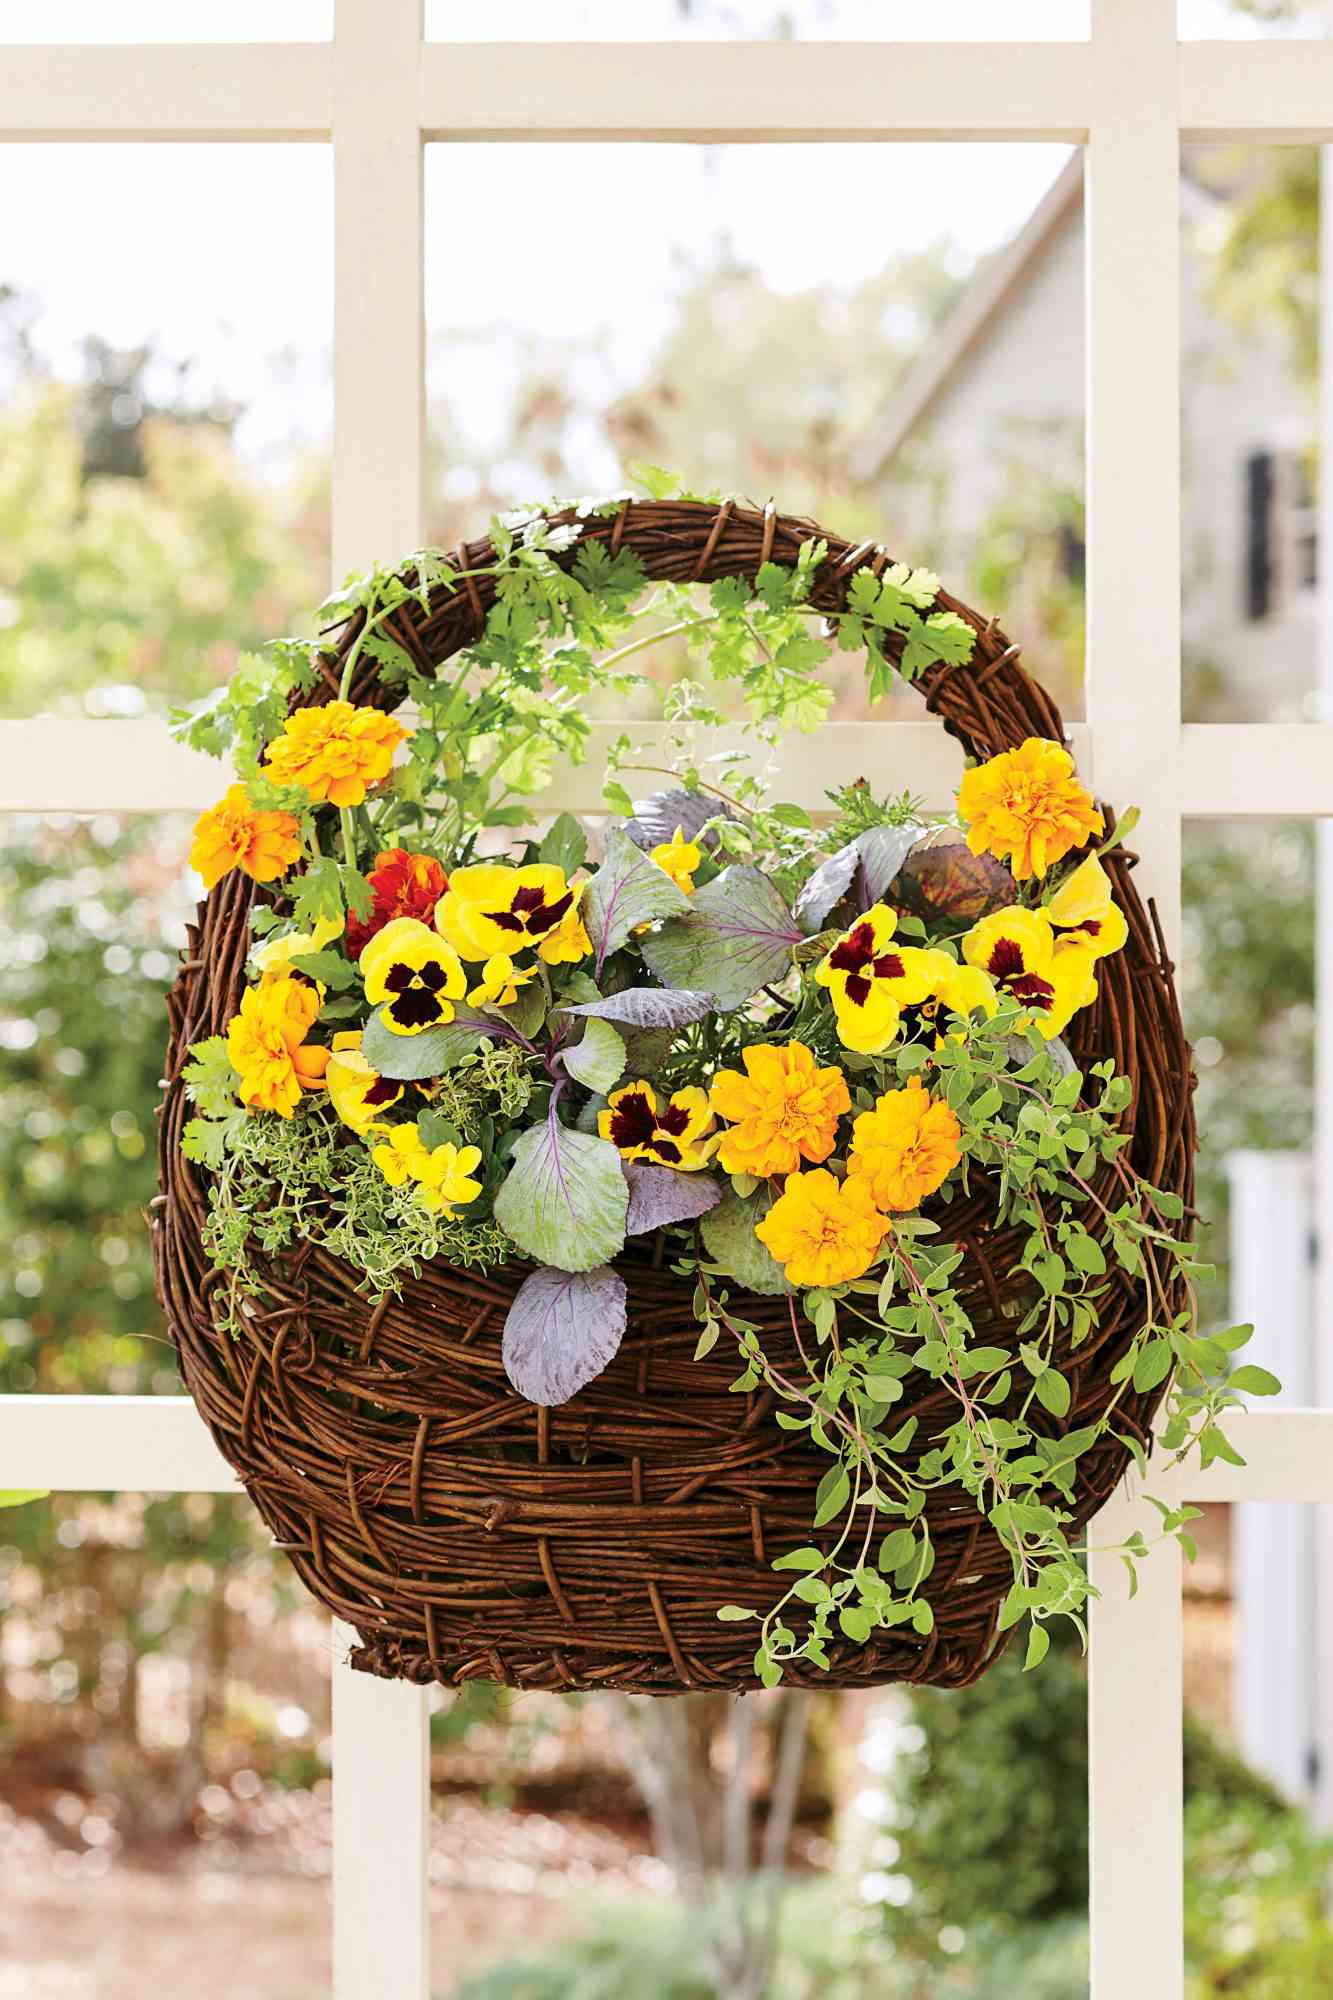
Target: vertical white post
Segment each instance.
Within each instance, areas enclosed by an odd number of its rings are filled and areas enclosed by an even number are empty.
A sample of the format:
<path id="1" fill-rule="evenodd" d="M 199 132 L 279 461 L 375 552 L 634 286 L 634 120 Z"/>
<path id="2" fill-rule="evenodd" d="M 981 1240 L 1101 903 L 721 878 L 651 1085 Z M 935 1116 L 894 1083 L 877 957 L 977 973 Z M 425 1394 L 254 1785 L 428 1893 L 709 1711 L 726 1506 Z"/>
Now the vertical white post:
<path id="1" fill-rule="evenodd" d="M 423 454 L 423 183 L 418 91 L 422 0 L 336 0 L 334 119 L 335 243 L 333 577 L 408 553 L 420 540 Z M 353 1673 L 345 1662 L 354 1634 L 336 1622 L 333 1634 L 333 1951 L 335 2000 L 427 2000 L 429 1989 L 428 1839 L 429 1780 L 427 1695 L 425 1691 Z"/>
<path id="2" fill-rule="evenodd" d="M 1234 1652 L 1234 1709 L 1238 1738 L 1247 1757 L 1293 1798 L 1310 1797 L 1312 1751 L 1316 1742 L 1314 1626 L 1314 1509 L 1303 1505 L 1248 1502 L 1233 1509 L 1233 1564 L 1236 1640 Z M 1312 1174 L 1308 1154 L 1243 1151 L 1227 1161 L 1231 1193 L 1231 1318 L 1256 1328 L 1247 1357 L 1277 1373 L 1283 1384 L 1282 1403 L 1299 1408 L 1312 1403 L 1312 1272 L 1309 1250 L 1312 1221 Z"/>
<path id="3" fill-rule="evenodd" d="M 1316 828 L 1315 1060 L 1314 1095 L 1314 1224 L 1315 1252 L 1311 1401 L 1323 1407 L 1333 1403 L 1333 1354 L 1328 1333 L 1333 1326 L 1333 822 L 1326 818 Z M 1321 690 L 1320 721 L 1333 722 L 1333 147 L 1321 147 L 1319 226 L 1320 311 L 1318 425 L 1318 539 Z M 1316 1811 L 1321 1824 L 1333 1826 L 1333 1507 L 1321 1506 L 1313 1510 L 1315 1589 L 1314 1668 L 1317 1742 L 1329 1746 L 1330 1756 L 1321 1759 L 1315 1787 Z"/>
<path id="4" fill-rule="evenodd" d="M 1180 901 L 1179 747 L 1180 743 L 1179 184 L 1176 0 L 1093 0 L 1096 92 L 1086 165 L 1088 401 L 1088 706 L 1096 790 L 1120 807 L 1141 803 L 1145 822 L 1133 842 L 1143 857 L 1143 883 L 1158 902 L 1170 950 L 1178 950 Z M 1181 1696 L 1181 1564 L 1176 1544 L 1155 1549 L 1132 1600 L 1118 1558 L 1094 1554 L 1090 1676 L 1091 1984 L 1092 2000 L 1183 2000 Z M 1093 1523 L 1093 1544 L 1114 1545 L 1137 1526 L 1150 1533 L 1156 1518 L 1133 1497 L 1131 1482 Z"/>

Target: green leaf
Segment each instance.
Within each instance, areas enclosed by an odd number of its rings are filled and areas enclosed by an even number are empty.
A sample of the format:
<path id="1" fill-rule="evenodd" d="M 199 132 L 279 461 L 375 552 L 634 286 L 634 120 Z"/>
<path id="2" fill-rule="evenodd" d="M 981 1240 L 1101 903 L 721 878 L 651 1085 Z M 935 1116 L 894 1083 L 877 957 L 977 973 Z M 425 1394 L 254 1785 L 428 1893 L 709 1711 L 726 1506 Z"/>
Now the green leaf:
<path id="1" fill-rule="evenodd" d="M 850 1497 L 850 1482 L 847 1468 L 839 1462 L 833 1466 L 824 1474 L 817 1488 L 813 1526 L 817 1528 L 824 1526 L 843 1511 Z"/>
<path id="2" fill-rule="evenodd" d="M 598 967 L 642 925 L 689 910 L 690 901 L 663 870 L 621 828 L 613 825 L 607 829 L 604 861 L 586 886 L 580 912 L 590 938 Z"/>
<path id="3" fill-rule="evenodd" d="M 426 1079 L 442 1075 L 476 1050 L 487 1037 L 509 1038 L 504 1024 L 466 1005 L 456 1004 L 453 1021 L 412 1036 L 399 1034 L 386 1025 L 380 1012 L 371 1015 L 362 1033 L 362 1055 L 379 1075 L 398 1081 Z"/>
<path id="4" fill-rule="evenodd" d="M 660 500 L 673 497 L 679 493 L 681 483 L 677 475 L 646 460 L 634 460 L 627 463 L 626 471 L 630 479 L 645 490 L 652 498 Z"/>
<path id="5" fill-rule="evenodd" d="M 916 1547 L 916 1537 L 911 1529 L 901 1528 L 892 1531 L 882 1539 L 877 1559 L 878 1567 L 886 1573 L 892 1574 L 911 1558 Z"/>
<path id="6" fill-rule="evenodd" d="M 307 977 L 334 991 L 344 990 L 359 982 L 359 969 L 334 951 L 322 950 L 301 955 L 290 961 L 295 969 Z"/>
<path id="7" fill-rule="evenodd" d="M 702 886 L 687 906 L 687 913 L 668 921 L 659 932 L 642 939 L 643 956 L 657 979 L 665 986 L 712 993 L 718 1009 L 726 1013 L 743 1005 L 764 986 L 783 979 L 791 968 L 793 948 L 802 941 L 802 933 L 780 892 L 762 871 L 745 863 L 726 867 L 714 880 Z"/>
<path id="8" fill-rule="evenodd" d="M 718 1620 L 722 1622 L 738 1622 L 754 1618 L 758 1615 L 754 1610 L 732 1604 L 724 1604 L 718 1608 L 716 1615 Z"/>
<path id="9" fill-rule="evenodd" d="M 763 1220 L 774 1199 L 768 1187 L 743 1202 L 729 1185 L 723 1192 L 721 1201 L 702 1218 L 701 1231 L 708 1257 L 727 1274 L 748 1289 L 767 1294 L 787 1293 L 792 1290 L 781 1268 L 755 1234 L 755 1225 Z"/>
<path id="10" fill-rule="evenodd" d="M 495 1199 L 494 1219 L 523 1253 L 536 1261 L 568 1271 L 586 1271 L 610 1261 L 624 1245 L 629 1194 L 617 1149 L 607 1140 L 562 1126 L 557 1117 L 548 1116 L 541 1124 L 522 1133 L 514 1149 L 512 1168 Z"/>
<path id="11" fill-rule="evenodd" d="M 827 1559 L 823 1552 L 812 1546 L 795 1549 L 774 1560 L 771 1566 L 774 1570 L 794 1570 L 812 1572 L 821 1570 L 825 1567 Z"/>
<path id="12" fill-rule="evenodd" d="M 587 850 L 587 838 L 583 827 L 575 815 L 562 811 L 555 819 L 540 843 L 538 859 L 543 863 L 560 867 L 568 879 L 585 862 Z"/>
<path id="13" fill-rule="evenodd" d="M 608 1092 L 624 1072 L 626 1060 L 625 1044 L 615 1028 L 605 1021 L 595 1018 L 588 1018 L 580 1042 L 562 1051 L 563 1065 L 568 1074 L 595 1094 Z"/>
<path id="14" fill-rule="evenodd" d="M 49 1489 L 12 1489 L 8 1490 L 0 1490 L 0 1508 L 17 1507 L 49 1496 Z"/>
<path id="15" fill-rule="evenodd" d="M 237 1103 L 235 1092 L 239 1078 L 231 1063 L 226 1037 L 214 1036 L 191 1046 L 190 1053 L 193 1060 L 184 1067 L 183 1078 L 192 1099 L 206 1118 L 219 1118 L 230 1112 Z"/>
<path id="16" fill-rule="evenodd" d="M 1037 1400 L 1052 1414 L 1059 1418 L 1068 1414 L 1071 1402 L 1071 1391 L 1067 1379 L 1056 1369 L 1048 1368 L 1035 1379 L 1034 1387 Z"/>
<path id="17" fill-rule="evenodd" d="M 1030 1627 L 1023 1671 L 1029 1671 L 1040 1664 L 1049 1650 L 1050 1638 L 1045 1626 L 1034 1622 Z"/>
<path id="18" fill-rule="evenodd" d="M 1172 1368 L 1173 1354 L 1170 1342 L 1161 1337 L 1149 1341 L 1141 1348 L 1135 1360 L 1133 1375 L 1133 1386 L 1140 1394 L 1150 1391 L 1163 1381 Z"/>
<path id="19" fill-rule="evenodd" d="M 1227 1378 L 1225 1386 L 1229 1390 L 1251 1395 L 1268 1396 L 1279 1394 L 1282 1388 L 1281 1380 L 1269 1371 L 1255 1364 L 1246 1364 L 1234 1370 Z"/>
<path id="20" fill-rule="evenodd" d="M 862 1644 L 868 1639 L 873 1628 L 873 1621 L 870 1612 L 856 1606 L 846 1606 L 839 1611 L 839 1624 L 844 1635 L 855 1643 Z"/>

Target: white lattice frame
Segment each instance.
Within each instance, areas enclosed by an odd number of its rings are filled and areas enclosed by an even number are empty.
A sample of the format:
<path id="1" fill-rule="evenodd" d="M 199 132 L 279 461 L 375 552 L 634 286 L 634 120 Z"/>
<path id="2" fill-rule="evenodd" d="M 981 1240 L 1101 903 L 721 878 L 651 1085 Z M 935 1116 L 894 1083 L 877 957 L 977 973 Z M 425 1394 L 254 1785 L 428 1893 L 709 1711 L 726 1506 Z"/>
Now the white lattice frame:
<path id="1" fill-rule="evenodd" d="M 423 448 L 423 143 L 432 140 L 764 141 L 1057 140 L 1087 147 L 1088 725 L 1075 733 L 1083 771 L 1106 797 L 1147 807 L 1139 845 L 1171 939 L 1179 940 L 1180 829 L 1183 818 L 1333 815 L 1333 726 L 1183 726 L 1180 718 L 1179 143 L 1333 141 L 1333 44 L 1176 44 L 1175 0 L 1093 0 L 1092 40 L 1076 44 L 422 45 L 420 0 L 339 0 L 332 43 L 282 46 L 20 48 L 0 51 L 0 139 L 333 142 L 335 167 L 334 575 L 414 546 L 420 530 Z M 1097 1555 L 1091 1686 L 1092 1990 L 1095 2000 L 1182 2000 L 1180 1560 L 1161 1548 L 1131 1602 L 1117 1561 Z M 428 1991 L 426 1697 L 353 1675 L 335 1663 L 334 1959 L 336 2000 L 423 2000 Z M 230 1492 L 234 1483 L 189 1404 L 172 1398 L 0 1398 L 0 1463 L 6 1485 Z M 0 723 L 0 811 L 193 809 L 216 794 L 217 771 L 171 746 L 157 723 Z M 1183 1475 L 1174 1489 L 1195 1499 L 1333 1501 L 1333 1412 L 1281 1412 L 1234 1423 L 1248 1466 Z M 887 762 L 943 803 L 953 774 L 952 754 L 930 724 L 883 724 Z M 834 725 L 803 750 L 788 793 L 817 803 L 830 774 L 848 769 Z M 1102 1514 L 1093 1539 L 1110 1544 L 1144 1519 L 1141 1502 L 1125 1491 Z M 558 802 L 593 805 L 588 778 L 573 776 Z"/>

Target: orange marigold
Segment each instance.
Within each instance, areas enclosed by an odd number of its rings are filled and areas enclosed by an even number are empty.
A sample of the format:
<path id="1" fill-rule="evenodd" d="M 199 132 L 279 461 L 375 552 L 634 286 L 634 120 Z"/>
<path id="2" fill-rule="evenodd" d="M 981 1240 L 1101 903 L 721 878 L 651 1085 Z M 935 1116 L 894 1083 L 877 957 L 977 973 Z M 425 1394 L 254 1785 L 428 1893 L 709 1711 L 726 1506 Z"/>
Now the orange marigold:
<path id="1" fill-rule="evenodd" d="M 864 1187 L 879 1209 L 889 1213 L 910 1211 L 941 1186 L 961 1157 L 959 1124 L 951 1108 L 941 1099 L 932 1098 L 916 1076 L 904 1088 L 881 1094 L 873 1110 L 856 1117 L 848 1163 L 849 1180 Z"/>
<path id="2" fill-rule="evenodd" d="M 221 800 L 201 815 L 195 826 L 189 860 L 209 890 L 226 874 L 237 867 L 260 883 L 278 879 L 299 856 L 301 845 L 297 820 L 285 812 L 258 810 L 251 805 L 245 785 L 232 785 Z"/>
<path id="3" fill-rule="evenodd" d="M 967 842 L 973 853 L 988 852 L 1008 862 L 1017 881 L 1043 876 L 1054 863 L 1104 829 L 1104 818 L 1075 776 L 1071 757 L 1058 743 L 1033 736 L 1017 747 L 965 772 L 958 793 L 959 813 L 968 826 Z"/>
<path id="4" fill-rule="evenodd" d="M 744 1075 L 731 1069 L 716 1073 L 709 1096 L 712 1110 L 732 1124 L 719 1148 L 719 1160 L 726 1172 L 747 1174 L 760 1178 L 795 1172 L 801 1161 L 821 1162 L 833 1152 L 839 1116 L 850 1108 L 849 1090 L 840 1069 L 817 1067 L 813 1052 L 797 1041 L 782 1045 L 754 1045 L 743 1050 Z"/>
<path id="5" fill-rule="evenodd" d="M 841 1182 L 825 1168 L 788 1175 L 783 1192 L 754 1232 L 784 1270 L 789 1281 L 796 1286 L 828 1286 L 861 1277 L 874 1260 L 887 1225 L 862 1181 Z"/>
<path id="6" fill-rule="evenodd" d="M 379 852 L 368 878 L 375 899 L 371 915 L 366 921 L 348 916 L 345 934 L 345 946 L 349 957 L 356 960 L 369 940 L 396 918 L 409 917 L 429 925 L 433 919 L 436 905 L 449 884 L 443 865 L 431 855 L 413 854 L 399 847 Z"/>
<path id="7" fill-rule="evenodd" d="M 269 744 L 264 759 L 276 782 L 303 787 L 314 800 L 325 800 L 340 808 L 362 805 L 369 789 L 389 776 L 395 750 L 408 733 L 399 722 L 375 709 L 336 700 L 323 705 L 299 709 L 287 718 L 282 734 Z"/>
<path id="8" fill-rule="evenodd" d="M 305 1038 L 321 1007 L 320 996 L 315 986 L 294 975 L 279 975 L 247 990 L 227 1030 L 228 1055 L 241 1080 L 237 1092 L 242 1102 L 290 1118 L 305 1091 L 321 1085 L 331 1054 L 327 1048 L 306 1043 Z"/>

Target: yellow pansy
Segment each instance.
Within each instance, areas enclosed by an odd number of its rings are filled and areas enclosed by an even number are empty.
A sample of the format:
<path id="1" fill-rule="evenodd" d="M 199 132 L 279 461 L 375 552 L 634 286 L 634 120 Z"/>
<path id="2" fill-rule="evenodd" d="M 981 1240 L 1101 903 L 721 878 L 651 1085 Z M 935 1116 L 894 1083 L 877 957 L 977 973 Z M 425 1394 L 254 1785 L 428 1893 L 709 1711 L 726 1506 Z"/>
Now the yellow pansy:
<path id="1" fill-rule="evenodd" d="M 519 967 L 509 956 L 497 955 L 486 961 L 479 981 L 468 991 L 467 998 L 472 1005 L 508 1006 L 517 1000 L 520 991 L 536 974 L 537 968 L 535 962 Z"/>
<path id="2" fill-rule="evenodd" d="M 693 876 L 701 864 L 702 852 L 698 845 L 685 839 L 682 827 L 678 825 L 669 842 L 662 843 L 651 849 L 651 858 L 670 878 L 685 895 L 693 894 Z"/>
<path id="3" fill-rule="evenodd" d="M 882 1052 L 898 1033 L 903 1009 L 925 1000 L 932 989 L 928 954 L 920 948 L 895 944 L 896 912 L 883 905 L 875 905 L 837 940 L 816 971 L 816 980 L 829 989 L 835 1011 L 840 1041 L 851 1050 L 872 1054 Z"/>
<path id="4" fill-rule="evenodd" d="M 403 1083 L 379 1075 L 362 1054 L 362 1033 L 357 1030 L 334 1034 L 332 1050 L 324 1079 L 332 1106 L 343 1123 L 364 1137 L 381 1113 L 403 1096 Z"/>
<path id="5" fill-rule="evenodd" d="M 600 1136 L 613 1142 L 627 1161 L 645 1161 L 692 1173 L 709 1165 L 719 1144 L 706 1091 L 694 1086 L 674 1092 L 667 1104 L 659 1109 L 657 1093 L 647 1081 L 634 1081 L 612 1092 L 597 1121 Z"/>
<path id="6" fill-rule="evenodd" d="M 1057 948 L 1055 933 L 1045 913 L 1014 906 L 983 917 L 962 939 L 965 961 L 987 973 L 997 989 L 1021 1001 L 1027 1011 L 1021 1021 L 1031 1021 L 1048 1040 L 1061 1033 L 1075 1012 L 1096 996 L 1092 957 L 1085 947 L 1066 940 Z"/>
<path id="7" fill-rule="evenodd" d="M 454 1001 L 463 996 L 467 980 L 457 953 L 427 926 L 413 918 L 399 918 L 388 924 L 363 949 L 359 963 L 369 1003 L 382 1006 L 382 1018 L 394 1033 L 411 1036 L 454 1019 Z"/>
<path id="8" fill-rule="evenodd" d="M 392 1186 L 402 1186 L 414 1181 L 414 1197 L 428 1212 L 451 1215 L 456 1207 L 468 1204 L 480 1194 L 483 1184 L 473 1177 L 482 1155 L 476 1146 L 459 1147 L 449 1142 L 431 1149 L 425 1147 L 416 1122 L 394 1126 L 372 1151 L 372 1159 Z"/>
<path id="9" fill-rule="evenodd" d="M 546 964 L 573 963 L 586 956 L 592 947 L 577 910 L 579 891 L 569 886 L 563 870 L 553 864 L 536 863 L 518 868 L 499 862 L 478 864 L 454 870 L 435 911 L 435 927 L 463 959 L 485 961 L 498 956 L 511 957 L 531 946 Z"/>
<path id="10" fill-rule="evenodd" d="M 268 940 L 258 946 L 251 955 L 251 962 L 264 978 L 271 978 L 290 965 L 293 959 L 321 951 L 343 932 L 343 918 L 317 918 L 313 931 L 292 933 Z"/>
<path id="11" fill-rule="evenodd" d="M 1086 947 L 1095 959 L 1108 956 L 1124 946 L 1128 936 L 1128 925 L 1123 913 L 1114 901 L 1110 878 L 1097 856 L 1093 855 L 1083 861 L 1044 907 L 1044 913 L 1052 924 Z"/>

